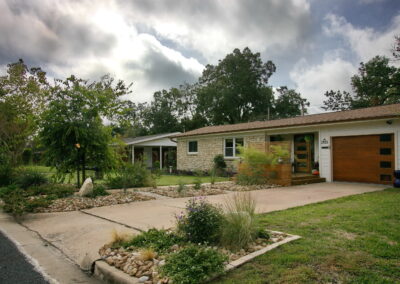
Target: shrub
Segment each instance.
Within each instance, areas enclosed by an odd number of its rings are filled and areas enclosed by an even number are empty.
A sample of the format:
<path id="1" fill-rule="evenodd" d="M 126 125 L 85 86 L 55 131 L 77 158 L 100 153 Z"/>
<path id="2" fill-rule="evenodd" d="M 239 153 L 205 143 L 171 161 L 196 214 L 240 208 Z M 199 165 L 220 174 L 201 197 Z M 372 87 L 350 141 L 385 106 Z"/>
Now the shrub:
<path id="1" fill-rule="evenodd" d="M 60 184 L 44 184 L 37 186 L 33 186 L 26 190 L 27 195 L 29 196 L 33 196 L 46 195 L 49 199 L 53 199 L 62 198 L 70 196 L 74 194 L 75 190 L 74 186 L 70 185 Z"/>
<path id="2" fill-rule="evenodd" d="M 8 194 L 2 197 L 4 203 L 4 211 L 11 214 L 16 215 L 22 215 L 29 212 L 34 212 L 36 208 L 49 206 L 51 203 L 51 198 L 44 196 L 32 197 L 27 194 L 27 192 L 18 188 L 13 190 Z"/>
<path id="3" fill-rule="evenodd" d="M 127 247 L 132 246 L 142 248 L 151 248 L 158 252 L 162 252 L 168 250 L 172 246 L 183 241 L 180 237 L 173 233 L 165 230 L 160 230 L 153 228 L 136 236 L 135 236 L 130 240 L 123 243 L 122 246 Z"/>
<path id="4" fill-rule="evenodd" d="M 186 239 L 194 243 L 214 243 L 218 242 L 221 225 L 223 217 L 221 209 L 210 204 L 203 198 L 193 198 L 188 201 L 186 208 L 186 215 L 181 215 L 177 216 L 177 223 L 179 232 L 183 233 Z"/>
<path id="5" fill-rule="evenodd" d="M 277 164 L 279 160 L 286 158 L 290 153 L 279 146 L 271 146 L 272 152 L 263 152 L 256 149 L 240 147 L 239 149 L 240 153 L 241 161 L 238 168 L 238 172 L 236 176 L 236 182 L 239 184 L 246 185 L 263 184 L 267 183 L 271 177 L 271 173 L 269 167 Z"/>
<path id="6" fill-rule="evenodd" d="M 221 175 L 224 174 L 227 167 L 224 157 L 222 154 L 219 154 L 215 156 L 213 160 L 214 164 L 214 169 L 218 172 L 216 173 Z"/>
<path id="7" fill-rule="evenodd" d="M 47 178 L 44 174 L 34 170 L 28 169 L 30 170 L 27 169 L 20 171 L 17 175 L 15 182 L 20 188 L 25 189 L 26 189 L 32 186 L 36 186 L 48 183 L 48 179 Z"/>
<path id="8" fill-rule="evenodd" d="M 140 162 L 136 162 L 135 164 L 125 164 L 118 172 L 114 172 L 114 176 L 109 175 L 106 181 L 106 185 L 110 188 L 115 189 L 115 188 L 119 189 L 123 188 L 124 189 L 132 187 L 136 187 L 149 186 L 152 184 L 152 176 L 150 171 L 146 168 L 144 164 Z"/>
<path id="9" fill-rule="evenodd" d="M 215 184 L 216 178 L 216 172 L 217 172 L 215 168 L 212 168 L 210 171 L 210 182 L 213 186 Z"/>
<path id="10" fill-rule="evenodd" d="M 111 243 L 114 245 L 120 245 L 124 243 L 124 242 L 128 242 L 132 237 L 132 234 L 131 234 L 127 232 L 122 232 L 118 231 L 114 228 L 111 232 Z"/>
<path id="11" fill-rule="evenodd" d="M 95 198 L 99 196 L 106 196 L 110 194 L 106 191 L 107 189 L 108 188 L 104 185 L 100 184 L 95 184 L 97 185 L 94 185 L 92 193 L 86 197 Z"/>
<path id="12" fill-rule="evenodd" d="M 201 188 L 202 183 L 201 179 L 202 173 L 201 171 L 195 171 L 194 189 L 196 190 L 200 190 Z"/>
<path id="13" fill-rule="evenodd" d="M 191 284 L 203 283 L 214 274 L 222 273 L 224 270 L 224 264 L 227 260 L 227 256 L 211 248 L 206 248 L 199 246 L 191 245 L 177 252 L 167 256 L 165 265 L 161 267 L 161 274 L 170 278 L 174 283 Z"/>
<path id="14" fill-rule="evenodd" d="M 140 255 L 140 259 L 143 261 L 147 261 L 152 260 L 157 257 L 157 253 L 151 248 L 144 248 L 139 251 Z"/>
<path id="15" fill-rule="evenodd" d="M 226 211 L 225 216 L 221 231 L 221 237 L 220 241 L 222 246 L 235 250 L 238 250 L 245 247 L 257 237 L 259 230 L 255 217 L 255 201 L 249 193 L 239 193 L 234 195 L 232 199 L 226 201 L 225 207 Z"/>
<path id="16" fill-rule="evenodd" d="M 186 187 L 183 181 L 181 180 L 179 180 L 178 183 L 177 191 L 180 195 L 181 194 L 186 190 Z"/>

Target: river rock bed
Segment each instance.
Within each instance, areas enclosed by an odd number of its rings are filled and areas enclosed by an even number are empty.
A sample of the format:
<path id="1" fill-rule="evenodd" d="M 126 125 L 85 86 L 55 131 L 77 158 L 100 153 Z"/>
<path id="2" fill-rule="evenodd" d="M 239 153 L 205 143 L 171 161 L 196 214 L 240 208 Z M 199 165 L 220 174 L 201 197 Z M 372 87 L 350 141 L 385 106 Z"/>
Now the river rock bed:
<path id="1" fill-rule="evenodd" d="M 99 196 L 94 198 L 75 196 L 57 199 L 52 202 L 52 204 L 44 208 L 42 207 L 35 210 L 36 213 L 42 213 L 61 212 L 74 211 L 96 207 L 106 206 L 142 201 L 150 200 L 155 198 L 134 192 L 115 192 L 105 196 Z"/>
<path id="2" fill-rule="evenodd" d="M 122 248 L 124 247 L 113 247 L 110 243 L 100 248 L 99 253 L 102 259 L 110 265 L 119 269 L 131 276 L 139 279 L 140 283 L 153 284 L 173 283 L 166 277 L 162 278 L 158 272 L 158 268 L 165 264 L 165 255 L 158 255 L 156 254 L 154 258 L 150 260 L 143 260 L 140 252 L 134 247 Z M 229 263 L 249 254 L 262 249 L 270 245 L 284 240 L 290 236 L 284 233 L 276 232 L 269 232 L 270 238 L 266 239 L 258 238 L 245 249 L 242 249 L 236 252 L 233 252 L 227 249 L 218 247 L 212 247 L 229 256 Z M 176 252 L 184 247 L 176 244 L 169 249 L 170 254 Z"/>
<path id="3" fill-rule="evenodd" d="M 185 185 L 183 190 L 178 187 L 180 186 L 162 186 L 155 188 L 150 187 L 138 188 L 134 189 L 135 191 L 148 192 L 155 193 L 156 194 L 173 198 L 188 197 L 204 196 L 211 195 L 223 194 L 229 191 L 245 191 L 260 190 L 278 187 L 278 185 L 269 184 L 261 185 L 255 185 L 247 186 L 239 185 L 231 181 L 227 182 L 221 182 L 213 184 L 202 184 L 200 189 L 195 189 L 193 185 Z"/>

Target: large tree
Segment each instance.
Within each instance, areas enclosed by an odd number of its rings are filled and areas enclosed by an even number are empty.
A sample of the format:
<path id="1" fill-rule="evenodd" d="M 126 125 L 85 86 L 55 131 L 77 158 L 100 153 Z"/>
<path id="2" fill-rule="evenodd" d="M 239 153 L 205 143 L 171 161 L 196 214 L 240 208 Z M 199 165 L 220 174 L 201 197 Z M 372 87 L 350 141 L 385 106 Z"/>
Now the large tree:
<path id="1" fill-rule="evenodd" d="M 113 79 L 107 76 L 103 77 L 100 81 L 91 83 L 72 76 L 63 81 L 59 81 L 51 90 L 51 101 L 42 117 L 40 137 L 45 149 L 45 156 L 48 163 L 56 168 L 59 175 L 63 176 L 76 170 L 78 174 L 78 186 L 80 173 L 82 173 L 82 181 L 86 176 L 86 168 L 95 166 L 105 170 L 110 169 L 115 161 L 113 148 L 109 146 L 112 144 L 111 128 L 103 125 L 102 118 L 114 119 L 124 106 L 119 97 L 129 93 L 129 87 L 121 81 L 114 84 Z"/>
<path id="2" fill-rule="evenodd" d="M 301 97 L 301 94 L 292 89 L 289 89 L 285 86 L 277 89 L 278 96 L 276 100 L 275 100 L 273 112 L 273 118 L 288 118 L 307 114 L 307 108 L 310 104 L 306 99 Z"/>
<path id="3" fill-rule="evenodd" d="M 18 62 L 9 64 L 7 70 L 7 74 L 0 77 L 0 147 L 2 154 L 4 160 L 6 158 L 14 167 L 19 161 L 22 153 L 31 136 L 36 132 L 38 117 L 45 105 L 49 88 L 49 85 L 46 79 L 46 73 L 39 68 L 29 68 L 21 59 Z"/>
<path id="4" fill-rule="evenodd" d="M 199 79 L 197 94 L 197 112 L 202 115 L 207 119 L 209 124 L 230 124 L 254 120 L 254 118 L 267 113 L 268 107 L 271 107 L 273 96 L 272 90 L 268 85 L 268 78 L 275 72 L 276 68 L 272 61 L 263 62 L 259 53 L 254 53 L 248 48 L 244 48 L 243 51 L 236 49 L 229 54 L 216 65 L 207 65 L 202 75 Z"/>
<path id="5" fill-rule="evenodd" d="M 400 69 L 389 65 L 389 59 L 382 56 L 376 56 L 366 63 L 361 63 L 358 74 L 354 75 L 351 79 L 351 83 L 354 94 L 351 94 L 347 92 L 333 91 L 332 90 L 325 93 L 327 100 L 325 100 L 323 108 L 327 110 L 338 110 L 353 109 L 397 103 L 400 103 Z"/>

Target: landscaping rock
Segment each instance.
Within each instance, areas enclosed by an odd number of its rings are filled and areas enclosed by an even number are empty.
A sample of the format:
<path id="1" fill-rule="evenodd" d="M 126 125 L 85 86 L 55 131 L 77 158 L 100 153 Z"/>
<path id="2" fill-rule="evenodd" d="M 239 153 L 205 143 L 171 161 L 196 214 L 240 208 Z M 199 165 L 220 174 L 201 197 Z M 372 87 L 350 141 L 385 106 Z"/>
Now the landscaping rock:
<path id="1" fill-rule="evenodd" d="M 90 177 L 86 179 L 83 184 L 79 191 L 78 195 L 82 197 L 84 197 L 90 195 L 93 191 L 93 183 L 91 178 Z"/>
<path id="2" fill-rule="evenodd" d="M 139 283 L 143 283 L 149 280 L 149 277 L 147 276 L 143 276 L 139 278 Z"/>

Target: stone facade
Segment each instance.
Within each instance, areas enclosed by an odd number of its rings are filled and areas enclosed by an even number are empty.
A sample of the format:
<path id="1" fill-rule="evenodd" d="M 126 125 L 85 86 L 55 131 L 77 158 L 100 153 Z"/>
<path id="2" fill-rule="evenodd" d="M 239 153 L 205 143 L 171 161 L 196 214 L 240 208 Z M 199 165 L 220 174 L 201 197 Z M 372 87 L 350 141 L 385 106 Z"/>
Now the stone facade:
<path id="1" fill-rule="evenodd" d="M 193 171 L 198 170 L 209 171 L 213 166 L 213 158 L 219 154 L 224 154 L 224 139 L 233 137 L 240 138 L 244 138 L 244 146 L 246 147 L 256 143 L 265 143 L 265 133 L 252 133 L 248 135 L 236 135 L 232 134 L 221 136 L 202 136 L 187 138 L 178 138 L 177 143 L 177 169 L 180 170 Z M 198 152 L 195 154 L 188 154 L 188 141 L 197 141 L 198 145 Z M 238 158 L 225 158 L 228 167 L 234 171 L 236 171 Z"/>

